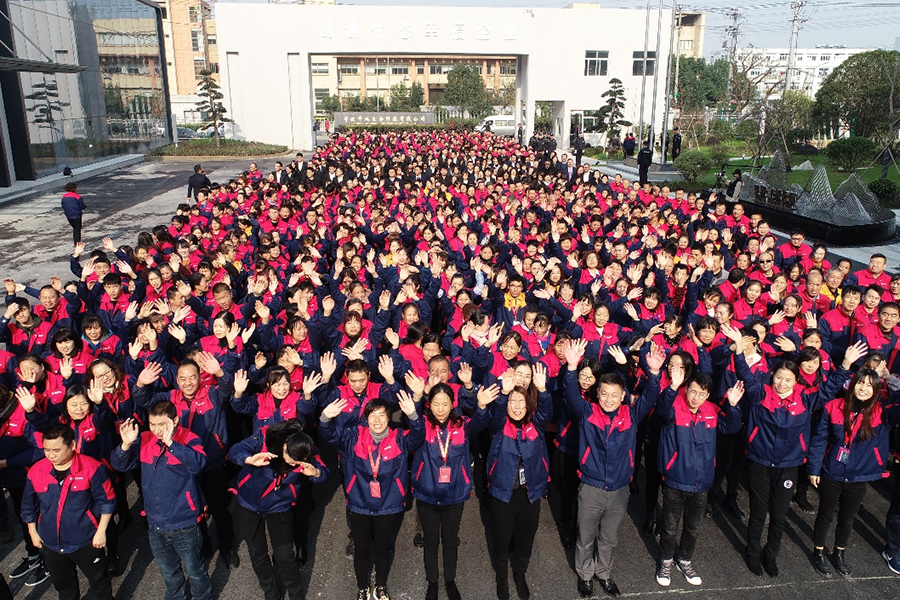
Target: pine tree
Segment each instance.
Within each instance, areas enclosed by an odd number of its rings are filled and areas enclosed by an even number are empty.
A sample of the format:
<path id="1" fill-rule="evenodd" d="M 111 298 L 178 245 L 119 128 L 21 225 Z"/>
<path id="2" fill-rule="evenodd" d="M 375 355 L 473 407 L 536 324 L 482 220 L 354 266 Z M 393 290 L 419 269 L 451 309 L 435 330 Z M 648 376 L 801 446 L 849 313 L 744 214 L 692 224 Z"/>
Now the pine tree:
<path id="1" fill-rule="evenodd" d="M 220 91 L 220 87 L 212 77 L 212 73 L 207 70 L 200 71 L 201 80 L 199 87 L 198 94 L 201 99 L 196 105 L 198 110 L 205 115 L 203 124 L 204 128 L 212 126 L 217 148 L 220 147 L 221 140 L 220 131 L 220 124 L 234 121 L 225 116 L 226 110 L 221 101 L 224 96 Z"/>

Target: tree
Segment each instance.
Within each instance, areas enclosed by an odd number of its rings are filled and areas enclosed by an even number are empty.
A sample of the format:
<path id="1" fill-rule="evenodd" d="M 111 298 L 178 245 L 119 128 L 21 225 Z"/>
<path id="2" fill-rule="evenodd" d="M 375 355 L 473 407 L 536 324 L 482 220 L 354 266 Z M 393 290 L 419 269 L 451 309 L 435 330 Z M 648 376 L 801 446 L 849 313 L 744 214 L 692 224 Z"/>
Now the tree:
<path id="1" fill-rule="evenodd" d="M 602 98 L 605 98 L 603 106 L 598 110 L 601 117 L 601 123 L 599 130 L 607 133 L 607 140 L 612 139 L 620 133 L 620 127 L 630 127 L 632 123 L 624 119 L 624 114 L 622 111 L 626 104 L 624 87 L 621 80 L 614 78 L 609 81 L 610 88 L 602 94 Z"/>
<path id="2" fill-rule="evenodd" d="M 794 90 L 786 90 L 779 99 L 770 102 L 766 112 L 766 126 L 769 130 L 769 137 L 780 141 L 788 159 L 799 138 L 806 142 L 811 136 L 794 132 L 802 130 L 809 130 L 811 126 L 814 101 L 803 92 Z"/>
<path id="3" fill-rule="evenodd" d="M 817 123 L 836 135 L 840 125 L 850 130 L 851 135 L 873 138 L 884 144 L 895 137 L 900 126 L 900 51 L 875 50 L 854 55 L 846 60 L 828 75 L 816 95 L 815 115 Z"/>
<path id="4" fill-rule="evenodd" d="M 221 141 L 220 124 L 234 122 L 229 118 L 225 116 L 226 110 L 221 100 L 224 96 L 220 91 L 220 87 L 212 77 L 212 73 L 206 69 L 200 72 L 201 79 L 198 91 L 198 95 L 201 99 L 196 105 L 198 110 L 204 115 L 203 127 L 213 127 L 213 134 L 215 138 L 217 148 L 220 147 Z"/>
<path id="5" fill-rule="evenodd" d="M 510 81 L 494 93 L 490 101 L 492 105 L 499 106 L 505 109 L 511 109 L 515 103 L 516 93 L 516 87 L 515 82 Z"/>
<path id="6" fill-rule="evenodd" d="M 680 113 L 686 113 L 695 114 L 707 107 L 719 106 L 726 98 L 729 66 L 728 61 L 720 60 L 708 64 L 703 58 L 681 57 L 679 67 L 679 72 L 677 84 L 678 94 L 675 100 L 675 105 Z"/>
<path id="7" fill-rule="evenodd" d="M 447 73 L 447 82 L 443 100 L 446 105 L 455 106 L 468 112 L 472 117 L 477 118 L 483 114 L 489 107 L 488 97 L 483 79 L 476 66 L 471 64 L 457 64 Z"/>
<path id="8" fill-rule="evenodd" d="M 729 104 L 729 109 L 738 114 L 742 114 L 755 104 L 765 104 L 783 85 L 783 80 L 777 76 L 776 66 L 772 60 L 765 55 L 758 52 L 751 46 L 739 54 L 732 72 L 732 78 L 731 95 L 727 100 Z"/>
<path id="9" fill-rule="evenodd" d="M 406 86 L 402 81 L 390 87 L 390 98 L 389 111 L 398 112 L 408 111 L 410 108 L 409 95 L 410 97 L 410 90 Z"/>
<path id="10" fill-rule="evenodd" d="M 321 105 L 321 110 L 332 116 L 334 112 L 338 112 L 342 110 L 342 106 L 340 98 L 336 95 L 330 95 L 323 98 Z"/>
<path id="11" fill-rule="evenodd" d="M 424 88 L 420 82 L 417 81 L 412 84 L 409 95 L 409 101 L 410 109 L 415 111 L 425 104 L 425 93 Z"/>

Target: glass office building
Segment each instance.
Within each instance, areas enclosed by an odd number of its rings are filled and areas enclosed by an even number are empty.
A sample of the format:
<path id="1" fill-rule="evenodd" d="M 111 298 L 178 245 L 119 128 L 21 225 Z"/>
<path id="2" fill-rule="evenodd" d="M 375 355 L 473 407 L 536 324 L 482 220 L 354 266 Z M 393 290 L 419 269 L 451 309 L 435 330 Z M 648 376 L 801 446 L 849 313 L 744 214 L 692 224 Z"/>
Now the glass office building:
<path id="1" fill-rule="evenodd" d="M 170 142 L 169 109 L 163 50 L 160 8 L 154 3 L 141 0 L 0 0 L 0 8 L 12 21 L 0 20 L 0 82 L 4 110 L 0 140 L 3 145 L 0 185 L 8 186 L 16 180 L 30 180 L 118 155 L 143 152 Z"/>

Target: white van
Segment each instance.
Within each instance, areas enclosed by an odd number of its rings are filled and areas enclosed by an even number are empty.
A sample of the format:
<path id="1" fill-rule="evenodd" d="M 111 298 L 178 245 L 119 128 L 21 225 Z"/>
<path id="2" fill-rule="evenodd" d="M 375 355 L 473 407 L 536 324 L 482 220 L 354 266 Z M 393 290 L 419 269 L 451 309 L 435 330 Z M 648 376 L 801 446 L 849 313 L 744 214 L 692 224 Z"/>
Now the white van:
<path id="1" fill-rule="evenodd" d="M 483 119 L 474 129 L 479 132 L 485 131 L 487 123 L 490 123 L 490 131 L 496 135 L 500 135 L 514 137 L 516 134 L 516 124 L 514 115 L 491 115 Z"/>

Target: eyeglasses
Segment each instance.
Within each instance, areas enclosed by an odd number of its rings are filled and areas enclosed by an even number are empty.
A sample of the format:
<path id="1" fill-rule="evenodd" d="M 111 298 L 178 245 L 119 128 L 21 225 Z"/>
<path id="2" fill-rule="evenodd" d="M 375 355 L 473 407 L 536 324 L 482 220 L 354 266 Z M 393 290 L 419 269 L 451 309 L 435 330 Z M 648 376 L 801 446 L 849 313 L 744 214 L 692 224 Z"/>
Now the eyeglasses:
<path id="1" fill-rule="evenodd" d="M 111 375 L 114 373 L 110 370 L 105 370 L 107 371 L 99 372 L 94 372 L 94 376 L 97 378 L 103 378 L 107 376 Z"/>
<path id="2" fill-rule="evenodd" d="M 766 264 L 775 262 L 771 259 L 760 259 L 758 262 L 761 264 Z"/>

